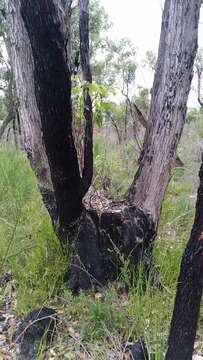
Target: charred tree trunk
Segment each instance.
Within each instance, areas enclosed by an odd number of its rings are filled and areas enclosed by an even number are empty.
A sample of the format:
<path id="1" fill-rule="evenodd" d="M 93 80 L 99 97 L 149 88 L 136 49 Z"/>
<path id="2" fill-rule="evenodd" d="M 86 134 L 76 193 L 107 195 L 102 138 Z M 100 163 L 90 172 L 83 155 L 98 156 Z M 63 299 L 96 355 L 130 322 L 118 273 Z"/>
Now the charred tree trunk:
<path id="1" fill-rule="evenodd" d="M 59 234 L 62 243 L 67 242 L 66 226 L 81 215 L 82 205 L 80 191 L 80 178 L 75 147 L 73 140 L 71 124 L 72 120 L 70 71 L 67 65 L 66 48 L 66 39 L 64 31 L 61 8 L 52 1 L 37 2 L 29 1 L 8 1 L 7 6 L 8 20 L 10 24 L 10 34 L 12 50 L 12 61 L 21 109 L 21 117 L 23 121 L 23 128 L 25 135 L 25 146 L 29 159 L 38 179 L 39 187 L 46 205 Z M 47 13 L 51 16 L 43 16 Z"/>
<path id="2" fill-rule="evenodd" d="M 81 64 L 83 76 L 83 80 L 86 82 L 83 89 L 84 103 L 85 132 L 84 143 L 84 165 L 82 177 L 82 195 L 84 196 L 87 192 L 92 183 L 93 171 L 93 122 L 92 101 L 90 96 L 88 84 L 92 84 L 92 76 L 90 66 L 89 41 L 89 0 L 79 0 L 79 4 L 80 22 L 80 54 Z"/>
<path id="3" fill-rule="evenodd" d="M 168 345 L 168 350 L 166 356 L 166 360 L 192 360 L 193 351 L 199 314 L 202 294 L 203 286 L 203 159 L 199 174 L 200 182 L 197 197 L 195 218 L 189 241 L 183 255 L 178 282 L 176 297 Z"/>
<path id="4" fill-rule="evenodd" d="M 11 63 L 16 85 L 16 93 L 19 103 L 19 109 L 22 127 L 23 143 L 24 147 L 33 170 L 37 177 L 39 188 L 52 220 L 57 221 L 57 216 L 55 198 L 52 185 L 48 163 L 41 132 L 41 122 L 40 115 L 35 96 L 34 73 L 34 68 L 33 57 L 28 36 L 21 14 L 20 9 L 21 3 L 18 1 L 6 1 L 7 13 L 7 17 L 11 50 Z"/>
<path id="5" fill-rule="evenodd" d="M 72 244 L 73 252 L 73 259 L 70 271 L 70 284 L 73 290 L 89 287 L 94 284 L 101 285 L 107 281 L 115 279 L 119 273 L 119 254 L 125 255 L 134 267 L 142 258 L 148 264 L 151 256 L 152 245 L 157 229 L 161 206 L 172 168 L 178 143 L 185 120 L 186 104 L 191 82 L 193 63 L 197 46 L 197 34 L 200 0 L 188 1 L 166 0 L 163 18 L 158 61 L 153 88 L 149 125 L 146 133 L 143 152 L 141 157 L 139 170 L 127 195 L 122 201 L 106 202 L 104 207 L 99 210 L 83 205 L 82 198 L 90 184 L 92 167 L 92 142 L 91 105 L 86 103 L 86 135 L 88 134 L 86 146 L 86 166 L 81 180 L 78 163 L 72 132 L 72 118 L 70 68 L 67 64 L 69 57 L 66 53 L 68 39 L 64 30 L 60 1 L 52 0 L 7 0 L 7 10 L 12 49 L 12 60 L 26 139 L 26 148 L 38 180 L 40 189 L 53 222 L 59 229 L 58 234 L 62 243 Z M 80 0 L 81 55 L 88 50 L 88 29 L 88 0 Z M 82 60 L 85 81 L 91 82 L 88 54 Z M 90 100 L 86 93 L 86 100 Z M 49 197 L 44 197 L 48 193 Z"/>

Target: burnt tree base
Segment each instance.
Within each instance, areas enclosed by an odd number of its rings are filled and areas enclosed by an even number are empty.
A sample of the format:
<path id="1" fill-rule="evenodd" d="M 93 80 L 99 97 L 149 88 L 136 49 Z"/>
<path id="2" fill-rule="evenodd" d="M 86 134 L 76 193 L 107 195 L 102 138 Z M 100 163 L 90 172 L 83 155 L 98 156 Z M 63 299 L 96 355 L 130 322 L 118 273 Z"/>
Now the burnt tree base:
<path id="1" fill-rule="evenodd" d="M 73 256 L 69 276 L 69 286 L 72 291 L 76 293 L 81 289 L 87 289 L 93 287 L 101 287 L 109 281 L 114 281 L 119 277 L 121 268 L 126 260 L 133 269 L 142 261 L 147 270 L 149 270 L 151 262 L 152 249 L 153 241 L 156 235 L 155 227 L 153 222 L 149 215 L 135 206 L 123 203 L 112 203 L 110 207 L 99 212 L 92 209 L 84 209 L 80 219 L 80 223 L 74 231 Z"/>

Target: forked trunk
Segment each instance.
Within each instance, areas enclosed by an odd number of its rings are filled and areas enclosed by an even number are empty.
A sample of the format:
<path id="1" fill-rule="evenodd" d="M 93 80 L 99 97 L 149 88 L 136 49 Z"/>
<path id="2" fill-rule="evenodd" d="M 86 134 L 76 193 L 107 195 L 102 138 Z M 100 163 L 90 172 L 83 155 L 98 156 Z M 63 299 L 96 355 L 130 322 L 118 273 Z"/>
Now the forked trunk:
<path id="1" fill-rule="evenodd" d="M 177 147 L 185 121 L 186 105 L 192 77 L 192 70 L 197 47 L 197 36 L 200 0 L 166 0 L 163 16 L 158 61 L 153 88 L 149 124 L 145 138 L 143 152 L 140 161 L 140 167 L 126 197 L 121 201 L 105 202 L 100 210 L 82 205 L 82 197 L 89 186 L 92 172 L 92 148 L 91 119 L 86 117 L 89 125 L 86 134 L 90 135 L 86 144 L 87 153 L 84 177 L 88 182 L 81 181 L 72 131 L 72 121 L 70 67 L 66 65 L 69 58 L 66 54 L 66 49 L 70 49 L 63 24 L 63 8 L 60 2 L 55 0 L 7 0 L 7 10 L 12 49 L 12 61 L 23 121 L 28 143 L 27 150 L 34 168 L 42 193 L 47 186 L 56 208 L 55 219 L 49 210 L 53 222 L 59 225 L 59 237 L 62 243 L 71 242 L 73 247 L 73 260 L 70 272 L 70 284 L 73 289 L 86 288 L 94 284 L 101 284 L 110 279 L 115 279 L 119 273 L 120 259 L 125 255 L 134 267 L 144 257 L 146 265 L 150 263 L 152 245 L 157 229 L 161 206 L 170 175 Z M 86 17 L 79 22 L 84 28 L 87 42 L 88 17 L 81 6 L 88 6 L 88 0 L 80 0 L 81 15 Z M 86 39 L 81 37 L 81 45 Z M 86 103 L 88 112 L 91 106 Z"/>

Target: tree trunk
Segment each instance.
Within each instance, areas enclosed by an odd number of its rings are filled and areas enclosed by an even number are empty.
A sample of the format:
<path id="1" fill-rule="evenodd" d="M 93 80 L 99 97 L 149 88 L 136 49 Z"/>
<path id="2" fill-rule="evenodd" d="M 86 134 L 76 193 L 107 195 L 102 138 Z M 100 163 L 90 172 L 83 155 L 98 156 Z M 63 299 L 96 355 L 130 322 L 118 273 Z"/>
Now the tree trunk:
<path id="1" fill-rule="evenodd" d="M 20 11 L 21 4 L 19 0 L 15 1 L 7 1 L 7 18 L 9 25 L 9 33 L 11 49 L 10 53 L 11 57 L 11 63 L 15 81 L 16 83 L 16 93 L 19 103 L 19 111 L 22 124 L 23 140 L 24 147 L 33 170 L 37 177 L 39 188 L 45 203 L 49 211 L 51 217 L 57 221 L 56 205 L 55 200 L 46 153 L 41 132 L 41 119 L 35 96 L 34 73 L 34 66 L 32 53 L 30 43 Z"/>
<path id="2" fill-rule="evenodd" d="M 177 147 L 182 131 L 185 122 L 187 101 L 193 74 L 193 66 L 197 48 L 198 24 L 201 1 L 197 0 L 192 1 L 188 0 L 174 1 L 176 0 L 166 0 L 162 20 L 162 25 L 158 57 L 152 93 L 149 120 L 149 124 L 145 136 L 143 150 L 140 161 L 140 166 L 132 185 L 128 193 L 129 200 L 138 206 L 141 206 L 151 213 L 156 224 L 158 222 L 162 201 L 170 178 L 171 169 L 174 163 Z"/>
<path id="3" fill-rule="evenodd" d="M 191 360 L 192 357 L 198 320 L 202 295 L 203 283 L 203 159 L 199 174 L 200 182 L 197 197 L 195 218 L 189 241 L 183 255 L 178 283 L 173 316 L 171 324 L 171 328 L 168 345 L 168 350 L 166 356 L 166 360 Z"/>
<path id="4" fill-rule="evenodd" d="M 147 129 L 148 125 L 148 121 L 147 121 L 142 113 L 135 103 L 133 103 L 132 105 L 130 101 L 129 106 L 131 107 L 132 115 L 133 113 L 134 123 L 136 120 L 137 119 L 144 128 Z M 175 161 L 174 166 L 179 167 L 183 167 L 184 165 L 183 161 L 181 160 L 179 156 L 176 156 L 176 157 Z"/>
<path id="5" fill-rule="evenodd" d="M 49 1 L 33 3 L 33 1 L 9 1 L 7 5 L 8 19 L 10 23 L 10 33 L 12 50 L 12 61 L 21 109 L 21 117 L 23 121 L 23 127 L 25 134 L 25 145 L 29 160 L 38 178 L 39 186 L 55 226 L 59 223 L 58 231 L 62 242 L 66 243 L 66 225 L 77 219 L 81 212 L 82 206 L 80 192 L 80 177 L 75 148 L 73 140 L 71 124 L 72 120 L 70 71 L 67 66 L 66 51 L 66 39 L 63 31 L 60 7 Z M 43 15 L 49 14 L 50 18 Z"/>
<path id="6" fill-rule="evenodd" d="M 27 149 L 42 192 L 47 188 L 57 211 L 53 213 L 49 210 L 53 222 L 59 224 L 58 234 L 62 244 L 67 243 L 72 244 L 73 260 L 69 275 L 71 288 L 76 291 L 80 288 L 87 288 L 94 284 L 101 285 L 107 281 L 115 279 L 119 273 L 121 255 L 126 257 L 134 267 L 143 258 L 146 264 L 150 263 L 152 245 L 157 229 L 161 206 L 172 168 L 178 143 L 185 120 L 186 105 L 192 77 L 192 69 L 197 46 L 197 36 L 200 0 L 185 1 L 166 0 L 163 16 L 158 62 L 153 88 L 149 124 L 146 134 L 139 169 L 126 197 L 122 201 L 106 202 L 101 210 L 82 205 L 83 189 L 72 132 L 71 85 L 69 68 L 66 63 L 71 56 L 66 56 L 67 41 L 63 26 L 63 18 L 59 1 L 53 0 L 7 0 L 7 10 L 12 49 L 12 60 L 26 138 Z M 88 167 L 88 179 L 92 170 Z"/>
<path id="7" fill-rule="evenodd" d="M 92 82 L 92 76 L 90 66 L 89 43 L 89 0 L 79 0 L 79 12 L 80 14 L 79 19 L 80 27 L 79 25 L 80 33 L 80 54 L 81 64 L 83 79 L 86 83 L 83 87 L 84 107 L 85 128 L 84 147 L 84 164 L 82 176 L 82 195 L 84 196 L 87 192 L 92 183 L 93 171 L 93 119 L 92 102 L 89 91 L 89 86 Z"/>

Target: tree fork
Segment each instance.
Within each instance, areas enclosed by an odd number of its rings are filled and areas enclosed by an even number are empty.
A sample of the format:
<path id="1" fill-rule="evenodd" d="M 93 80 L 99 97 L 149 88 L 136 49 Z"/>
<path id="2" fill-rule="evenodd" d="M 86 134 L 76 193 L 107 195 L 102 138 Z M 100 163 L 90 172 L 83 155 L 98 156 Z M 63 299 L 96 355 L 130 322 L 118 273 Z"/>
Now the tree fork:
<path id="1" fill-rule="evenodd" d="M 66 53 L 67 43 L 63 28 L 60 1 L 52 0 L 37 1 L 25 0 L 6 0 L 12 50 L 13 65 L 24 127 L 29 142 L 26 148 L 31 157 L 42 193 L 48 194 L 47 201 L 56 204 L 54 213 L 59 221 L 59 236 L 65 244 L 69 239 L 75 240 L 73 246 L 73 262 L 70 272 L 70 282 L 76 291 L 82 287 L 90 287 L 93 278 L 97 284 L 116 277 L 119 271 L 118 260 L 118 253 L 124 254 L 134 267 L 141 259 L 151 257 L 152 244 L 157 230 L 161 206 L 170 177 L 178 142 L 184 125 L 187 100 L 191 82 L 193 64 L 197 46 L 197 32 L 200 0 L 184 1 L 165 0 L 158 60 L 153 88 L 149 124 L 145 137 L 144 146 L 139 169 L 126 197 L 121 201 L 114 201 L 100 211 L 85 208 L 82 202 L 81 180 L 72 131 L 71 82 Z"/>

